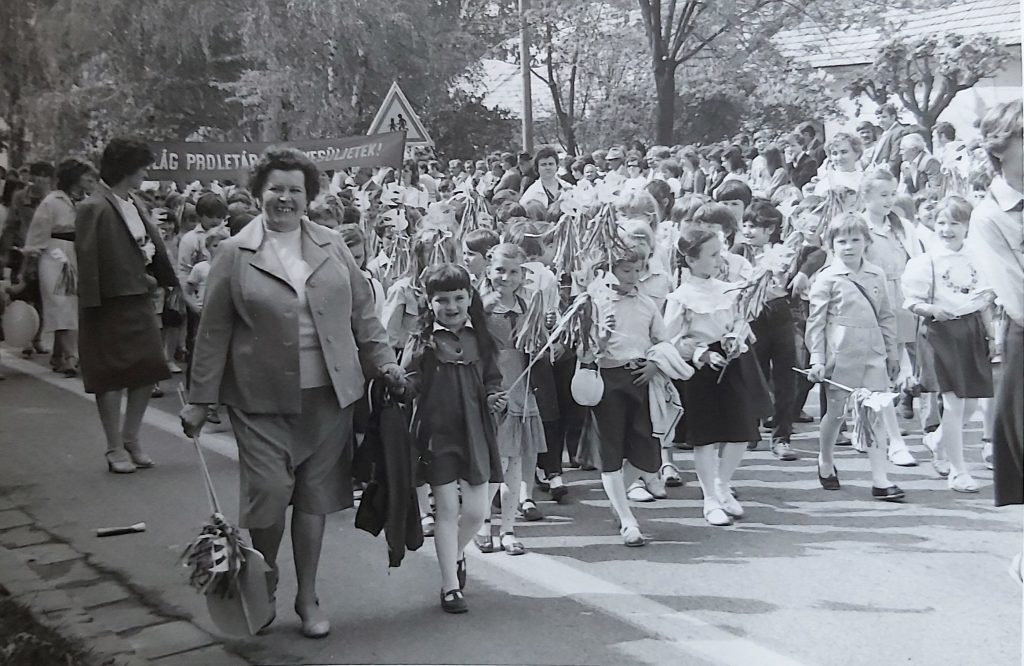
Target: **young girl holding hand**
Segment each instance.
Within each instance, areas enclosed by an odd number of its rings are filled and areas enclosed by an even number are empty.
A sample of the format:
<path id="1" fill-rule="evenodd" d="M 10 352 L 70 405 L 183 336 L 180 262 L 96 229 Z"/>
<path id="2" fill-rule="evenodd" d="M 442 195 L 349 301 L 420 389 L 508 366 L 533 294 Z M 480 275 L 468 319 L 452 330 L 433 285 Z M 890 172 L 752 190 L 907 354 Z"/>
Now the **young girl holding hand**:
<path id="1" fill-rule="evenodd" d="M 531 471 L 538 454 L 546 451 L 544 428 L 529 379 L 522 376 L 529 362 L 528 355 L 516 348 L 515 341 L 527 314 L 527 305 L 523 296 L 525 252 L 517 245 L 506 243 L 494 246 L 488 253 L 487 279 L 482 285 L 482 295 L 488 330 L 495 344 L 497 366 L 501 374 L 501 385 L 507 396 L 508 405 L 504 416 L 499 419 L 497 437 L 504 479 L 501 491 L 501 523 L 500 546 L 508 555 L 522 555 L 526 548 L 514 537 L 514 524 L 522 490 L 524 468 Z M 475 540 L 480 552 L 494 552 L 489 528 L 486 524 Z"/>
<path id="2" fill-rule="evenodd" d="M 743 508 L 732 494 L 729 484 L 749 442 L 760 439 L 758 420 L 772 415 L 772 407 L 765 380 L 749 347 L 750 329 L 738 311 L 734 285 L 717 278 L 722 264 L 723 245 L 718 232 L 692 227 L 679 238 L 677 249 L 691 275 L 668 298 L 665 317 L 667 334 L 685 359 L 690 359 L 697 370 L 693 377 L 683 383 L 683 403 L 686 409 L 686 442 L 694 447 L 694 464 L 704 497 L 703 515 L 709 524 L 719 526 L 732 524 L 732 518 L 743 516 Z"/>
<path id="3" fill-rule="evenodd" d="M 501 482 L 501 466 L 492 413 L 504 412 L 507 405 L 495 359 L 494 343 L 489 335 L 480 297 L 471 285 L 469 275 L 463 267 L 452 264 L 440 264 L 426 268 L 421 278 L 427 302 L 419 328 L 403 358 L 409 378 L 408 391 L 416 399 L 412 427 L 420 451 L 426 479 L 430 485 L 436 504 L 435 547 L 442 578 L 441 606 L 446 613 L 463 613 L 468 610 L 462 592 L 466 583 L 465 548 L 479 530 L 489 512 L 489 484 Z"/>
<path id="4" fill-rule="evenodd" d="M 895 314 L 889 300 L 885 272 L 865 259 L 866 248 L 872 241 L 867 225 L 861 215 L 843 214 L 830 221 L 824 240 L 833 252 L 831 263 L 819 272 L 810 294 L 810 309 L 806 327 L 806 344 L 811 353 L 809 379 L 818 383 L 827 378 L 851 388 L 865 388 L 872 391 L 887 391 L 899 372 L 899 353 L 897 345 Z M 818 477 L 822 487 L 828 490 L 839 490 L 840 484 L 834 462 L 834 448 L 839 429 L 844 420 L 849 393 L 831 384 L 826 384 L 827 408 L 821 419 Z M 876 430 L 876 445 L 867 448 L 872 474 L 872 496 L 883 501 L 900 501 L 905 493 L 888 479 L 886 437 L 879 426 Z"/>
<path id="5" fill-rule="evenodd" d="M 963 198 L 951 195 L 942 201 L 937 210 L 934 229 L 938 243 L 927 253 L 910 259 L 903 275 L 904 307 L 924 319 L 925 332 L 937 385 L 933 387 L 941 393 L 943 409 L 939 430 L 925 435 L 926 446 L 949 457 L 948 487 L 953 491 L 967 493 L 978 492 L 978 486 L 967 470 L 963 454 L 963 429 L 966 419 L 975 411 L 976 399 L 992 397 L 994 388 L 987 333 L 990 316 L 989 307 L 995 295 L 982 279 L 963 247 L 973 207 Z"/>

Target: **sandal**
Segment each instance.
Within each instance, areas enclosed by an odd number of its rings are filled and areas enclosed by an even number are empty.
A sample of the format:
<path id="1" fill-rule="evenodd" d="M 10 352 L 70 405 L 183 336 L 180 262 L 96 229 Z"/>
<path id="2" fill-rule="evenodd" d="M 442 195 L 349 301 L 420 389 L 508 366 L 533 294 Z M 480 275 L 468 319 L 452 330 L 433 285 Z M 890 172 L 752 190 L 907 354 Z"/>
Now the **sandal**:
<path id="1" fill-rule="evenodd" d="M 496 552 L 498 548 L 494 543 L 493 538 L 489 535 L 484 535 L 478 534 L 473 536 L 473 542 L 481 553 L 487 554 Z"/>
<path id="2" fill-rule="evenodd" d="M 521 503 L 520 508 L 521 511 L 525 520 L 531 522 L 542 520 L 544 516 L 537 507 L 533 499 L 527 499 Z"/>
<path id="3" fill-rule="evenodd" d="M 125 442 L 124 446 L 133 464 L 140 469 L 147 469 L 155 467 L 155 463 L 151 457 L 144 451 L 139 446 L 137 442 L 129 443 Z"/>
<path id="4" fill-rule="evenodd" d="M 507 532 L 502 534 L 500 539 L 501 545 L 501 549 L 504 550 L 507 555 L 514 556 L 522 555 L 526 553 L 526 548 L 522 543 L 515 539 L 513 532 Z"/>
<path id="5" fill-rule="evenodd" d="M 683 486 L 683 482 L 680 476 L 678 468 L 672 463 L 664 463 L 659 470 L 659 474 L 664 481 L 665 487 L 679 487 Z"/>
<path id="6" fill-rule="evenodd" d="M 117 474 L 128 474 L 136 472 L 136 466 L 124 450 L 111 450 L 106 452 L 106 458 L 109 472 Z"/>

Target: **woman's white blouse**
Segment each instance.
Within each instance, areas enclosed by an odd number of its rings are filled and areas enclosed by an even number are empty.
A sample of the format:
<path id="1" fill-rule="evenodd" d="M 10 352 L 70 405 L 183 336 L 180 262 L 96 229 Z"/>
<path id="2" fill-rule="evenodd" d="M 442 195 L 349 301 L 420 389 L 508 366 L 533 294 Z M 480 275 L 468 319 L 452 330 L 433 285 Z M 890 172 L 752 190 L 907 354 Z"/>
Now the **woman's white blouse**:
<path id="1" fill-rule="evenodd" d="M 903 307 L 909 310 L 912 306 L 930 303 L 960 316 L 979 311 L 994 300 L 994 293 L 981 274 L 972 264 L 970 255 L 963 249 L 956 251 L 937 244 L 930 252 L 911 258 L 906 265 L 902 279 L 902 287 L 904 298 Z M 934 299 L 930 298 L 933 286 L 933 266 L 934 270 Z"/>

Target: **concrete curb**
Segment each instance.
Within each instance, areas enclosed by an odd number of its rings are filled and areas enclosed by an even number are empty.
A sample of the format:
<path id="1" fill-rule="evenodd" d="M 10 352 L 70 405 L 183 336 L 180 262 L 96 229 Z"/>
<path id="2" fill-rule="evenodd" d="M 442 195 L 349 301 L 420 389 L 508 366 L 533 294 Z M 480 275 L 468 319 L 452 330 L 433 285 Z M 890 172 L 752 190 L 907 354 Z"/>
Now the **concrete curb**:
<path id="1" fill-rule="evenodd" d="M 92 564 L 87 557 L 39 526 L 33 517 L 7 497 L 0 495 L 0 592 L 29 608 L 38 621 L 65 636 L 80 639 L 94 654 L 99 664 L 118 666 L 189 664 L 207 664 L 219 666 L 246 666 L 249 662 L 224 647 L 219 639 L 180 617 L 168 617 L 111 574 Z"/>

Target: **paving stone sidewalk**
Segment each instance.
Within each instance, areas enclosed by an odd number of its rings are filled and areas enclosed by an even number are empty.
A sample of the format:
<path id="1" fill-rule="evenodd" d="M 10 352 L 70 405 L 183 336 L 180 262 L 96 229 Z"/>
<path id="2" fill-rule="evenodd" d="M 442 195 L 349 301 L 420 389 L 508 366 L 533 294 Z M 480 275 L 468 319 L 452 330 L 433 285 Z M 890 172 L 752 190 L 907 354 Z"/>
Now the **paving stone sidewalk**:
<path id="1" fill-rule="evenodd" d="M 219 666 L 246 666 L 249 662 L 224 647 L 218 638 L 204 631 L 183 617 L 176 617 L 146 602 L 143 595 L 114 572 L 103 569 L 38 525 L 31 515 L 8 496 L 0 495 L 0 595 L 8 595 L 31 610 L 36 619 L 65 636 L 79 639 L 97 656 L 97 663 L 117 666 L 207 664 Z"/>

